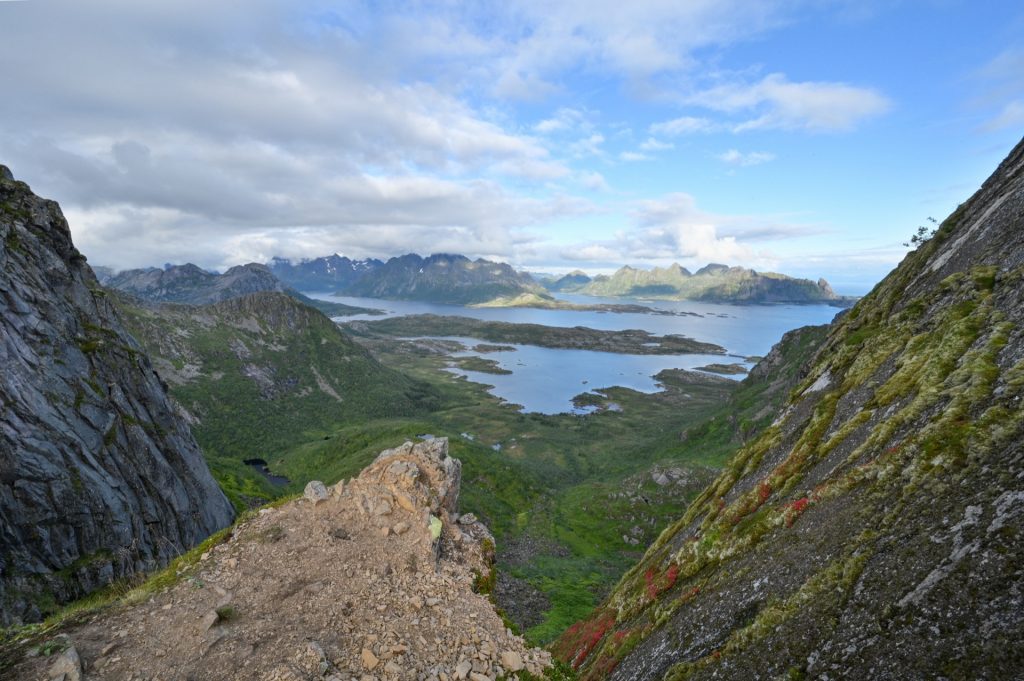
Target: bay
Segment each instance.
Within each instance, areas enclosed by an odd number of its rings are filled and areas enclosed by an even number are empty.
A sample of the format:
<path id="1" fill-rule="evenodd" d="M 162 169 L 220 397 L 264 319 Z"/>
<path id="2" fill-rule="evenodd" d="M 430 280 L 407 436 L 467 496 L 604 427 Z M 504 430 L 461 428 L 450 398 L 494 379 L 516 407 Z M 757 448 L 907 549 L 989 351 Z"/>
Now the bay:
<path id="1" fill-rule="evenodd" d="M 765 355 L 785 332 L 801 326 L 829 323 L 840 309 L 823 305 L 729 305 L 683 301 L 661 301 L 608 299 L 585 296 L 561 295 L 562 299 L 581 304 L 636 302 L 669 314 L 629 313 L 521 308 L 477 308 L 412 301 L 398 301 L 338 296 L 310 291 L 309 296 L 351 305 L 383 310 L 386 316 L 425 314 L 464 316 L 481 320 L 539 324 L 562 327 L 584 326 L 604 330 L 641 329 L 657 335 L 678 334 L 723 346 L 731 356 L 711 355 L 636 355 L 515 345 L 515 351 L 482 354 L 512 374 L 497 374 L 451 369 L 473 381 L 489 385 L 493 394 L 530 412 L 555 413 L 578 411 L 572 405 L 573 396 L 600 388 L 619 386 L 650 393 L 660 389 L 654 375 L 667 368 L 691 369 L 715 362 L 754 365 L 745 358 Z M 340 321 L 381 319 L 381 316 L 357 315 Z M 478 343 L 477 339 L 456 339 L 471 347 Z M 463 354 L 480 354 L 470 350 Z"/>

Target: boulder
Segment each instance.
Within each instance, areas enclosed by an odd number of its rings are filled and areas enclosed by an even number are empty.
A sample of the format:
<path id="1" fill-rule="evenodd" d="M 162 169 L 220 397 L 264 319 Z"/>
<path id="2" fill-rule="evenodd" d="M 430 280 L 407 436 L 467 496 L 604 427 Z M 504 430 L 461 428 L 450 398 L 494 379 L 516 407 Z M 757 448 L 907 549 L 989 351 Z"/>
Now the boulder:
<path id="1" fill-rule="evenodd" d="M 324 483 L 317 480 L 308 482 L 304 490 L 304 497 L 315 505 L 328 499 L 330 495 Z"/>

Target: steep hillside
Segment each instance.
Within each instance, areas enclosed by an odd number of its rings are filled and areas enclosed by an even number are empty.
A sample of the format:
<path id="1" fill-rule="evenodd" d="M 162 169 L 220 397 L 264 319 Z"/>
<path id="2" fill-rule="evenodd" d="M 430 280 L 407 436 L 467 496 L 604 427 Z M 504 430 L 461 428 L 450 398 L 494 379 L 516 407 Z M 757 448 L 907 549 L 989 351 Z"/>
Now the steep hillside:
<path id="1" fill-rule="evenodd" d="M 676 263 L 668 267 L 641 270 L 626 266 L 609 276 L 599 275 L 588 282 L 576 277 L 577 285 L 564 278 L 554 283 L 563 291 L 610 297 L 625 296 L 728 303 L 823 303 L 847 305 L 853 301 L 835 293 L 825 279 L 819 279 L 817 283 L 774 273 L 761 273 L 750 269 L 714 264 L 707 265 L 693 274 Z"/>
<path id="2" fill-rule="evenodd" d="M 274 257 L 268 265 L 270 271 L 286 285 L 301 291 L 313 291 L 324 292 L 341 290 L 357 281 L 367 273 L 383 265 L 382 261 L 374 259 L 352 260 L 346 256 L 335 255 L 302 260 L 294 262 L 284 258 Z"/>
<path id="3" fill-rule="evenodd" d="M 354 282 L 339 290 L 338 294 L 390 299 L 418 300 L 461 305 L 486 302 L 501 297 L 514 297 L 523 293 L 543 294 L 543 289 L 527 275 L 517 272 L 509 265 L 480 259 L 473 261 L 461 255 L 437 254 L 424 258 L 414 253 L 389 259 L 384 265 L 374 268 Z"/>
<path id="4" fill-rule="evenodd" d="M 559 640 L 557 651 L 590 678 L 638 679 L 729 678 L 1015 678 L 1024 662 L 1020 641 L 1024 639 L 1024 488 L 1024 328 L 1024 146 L 1022 142 L 977 193 L 850 312 L 835 321 L 824 346 L 808 365 L 807 375 L 771 426 L 734 456 L 725 471 L 653 545 L 591 618 L 574 626 Z"/>
<path id="5" fill-rule="evenodd" d="M 418 414 L 433 406 L 434 396 L 430 388 L 382 365 L 322 314 L 282 293 L 266 292 L 230 299 L 209 306 L 151 305 L 121 295 L 114 298 L 128 326 L 150 354 L 158 372 L 170 386 L 171 393 L 191 416 L 194 430 L 222 484 L 230 491 L 244 491 L 242 480 L 250 478 L 240 464 L 243 459 L 261 458 L 267 460 L 281 449 L 297 445 L 321 431 L 354 421 Z M 250 484 L 248 494 L 259 494 Z"/>
<path id="6" fill-rule="evenodd" d="M 14 181 L 7 168 L 0 166 L 0 404 L 0 605 L 0 622 L 35 621 L 60 604 L 123 576 L 161 565 L 231 521 L 232 509 L 208 472 L 200 451 L 184 420 L 175 410 L 142 349 L 128 333 L 86 263 L 71 242 L 69 228 L 57 204 L 36 197 L 25 183 Z"/>

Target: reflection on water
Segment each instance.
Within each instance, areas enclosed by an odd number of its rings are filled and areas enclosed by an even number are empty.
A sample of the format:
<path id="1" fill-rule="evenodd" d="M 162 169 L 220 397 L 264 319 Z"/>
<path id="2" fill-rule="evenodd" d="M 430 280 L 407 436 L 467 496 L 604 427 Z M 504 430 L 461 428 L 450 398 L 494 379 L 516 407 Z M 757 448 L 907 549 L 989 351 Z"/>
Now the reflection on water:
<path id="1" fill-rule="evenodd" d="M 562 327 L 584 326 L 604 330 L 641 329 L 657 335 L 677 334 L 720 345 L 739 358 L 765 355 L 786 331 L 805 325 L 829 323 L 839 309 L 823 305 L 727 305 L 681 301 L 628 301 L 569 295 L 559 297 L 582 304 L 636 302 L 658 309 L 696 314 L 679 315 L 531 309 L 527 308 L 475 308 L 410 301 L 394 301 L 307 293 L 313 297 L 364 307 L 383 309 L 390 316 L 421 314 L 453 315 L 492 321 L 541 324 Z M 634 355 L 516 345 L 516 352 L 489 353 L 484 355 L 512 374 L 500 375 L 453 368 L 453 372 L 478 382 L 494 386 L 492 393 L 531 412 L 554 413 L 574 411 L 571 399 L 579 393 L 614 386 L 621 386 L 651 393 L 659 389 L 653 376 L 663 369 L 676 368 L 689 369 L 724 360 L 721 355 Z M 457 339 L 472 349 L 479 340 Z M 343 320 L 378 319 L 382 317 L 356 316 Z M 460 355 L 480 355 L 471 350 Z M 728 360 L 752 366 L 735 358 Z"/>

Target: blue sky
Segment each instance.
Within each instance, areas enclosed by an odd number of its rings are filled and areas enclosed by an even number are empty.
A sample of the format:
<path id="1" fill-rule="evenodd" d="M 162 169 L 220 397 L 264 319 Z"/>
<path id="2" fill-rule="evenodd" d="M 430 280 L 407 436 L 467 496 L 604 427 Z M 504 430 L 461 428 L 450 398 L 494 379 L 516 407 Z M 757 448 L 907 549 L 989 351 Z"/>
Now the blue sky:
<path id="1" fill-rule="evenodd" d="M 861 294 L 901 259 L 908 235 L 930 215 L 941 219 L 975 190 L 1024 133 L 1024 7 L 1014 2 L 808 0 L 804 2 L 718 0 L 545 2 L 293 2 L 257 0 L 241 3 L 24 0 L 0 3 L 0 92 L 0 160 L 39 192 L 62 202 L 77 244 L 93 263 L 125 267 L 188 261 L 214 268 L 281 255 L 296 258 L 339 252 L 356 257 L 447 251 L 505 260 L 530 270 L 603 272 L 625 264 L 647 267 L 677 262 L 692 268 L 714 261 L 831 280 L 839 291 Z"/>

